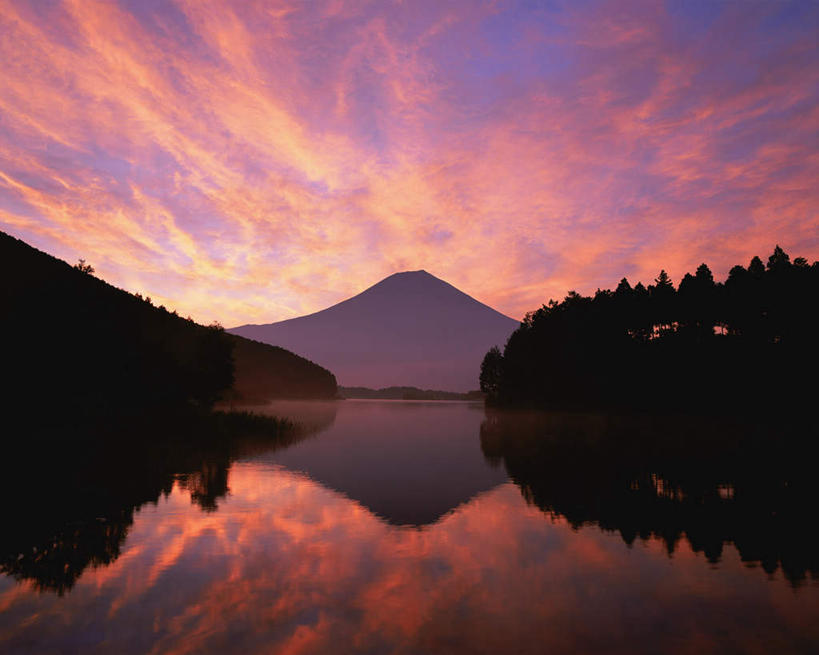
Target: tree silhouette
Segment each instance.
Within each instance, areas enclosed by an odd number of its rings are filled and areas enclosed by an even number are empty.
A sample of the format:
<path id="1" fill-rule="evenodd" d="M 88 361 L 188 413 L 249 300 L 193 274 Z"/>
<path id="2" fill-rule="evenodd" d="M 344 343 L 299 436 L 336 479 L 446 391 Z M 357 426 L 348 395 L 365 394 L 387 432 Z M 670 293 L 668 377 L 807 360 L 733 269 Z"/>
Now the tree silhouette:
<path id="1" fill-rule="evenodd" d="M 89 264 L 87 264 L 83 258 L 79 259 L 77 264 L 73 265 L 75 269 L 87 274 L 92 275 L 96 270 Z"/>
<path id="2" fill-rule="evenodd" d="M 653 307 L 652 311 L 654 319 L 652 327 L 652 338 L 664 336 L 673 332 L 676 328 L 674 317 L 674 311 L 675 291 L 673 283 L 665 270 L 661 270 L 653 286 L 649 287 L 649 291 Z"/>
<path id="3" fill-rule="evenodd" d="M 657 289 L 664 290 L 673 291 L 673 283 L 665 270 L 663 268 L 655 280 L 655 284 Z"/>
<path id="4" fill-rule="evenodd" d="M 683 276 L 677 289 L 664 268 L 648 288 L 638 282 L 633 288 L 624 277 L 613 292 L 599 288 L 592 298 L 570 291 L 562 302 L 552 301 L 526 316 L 519 329 L 510 337 L 503 352 L 493 353 L 483 363 L 494 372 L 486 384 L 489 402 L 557 407 L 596 406 L 675 408 L 690 411 L 733 411 L 743 404 L 761 412 L 764 408 L 808 406 L 809 386 L 798 383 L 805 371 L 814 371 L 819 365 L 819 342 L 812 333 L 819 318 L 819 306 L 813 299 L 819 295 L 819 261 L 809 265 L 803 256 L 792 260 L 778 245 L 765 264 L 755 256 L 747 268 L 734 265 L 724 283 L 717 282 L 706 263 Z M 768 380 L 768 385 L 760 385 L 757 380 Z"/>
<path id="5" fill-rule="evenodd" d="M 761 259 L 757 256 L 754 256 L 751 261 L 748 268 L 748 272 L 755 278 L 762 278 L 765 273 L 765 267 Z"/>
<path id="6" fill-rule="evenodd" d="M 632 288 L 627 279 L 628 278 L 623 277 L 619 283 L 614 293 L 619 296 L 626 296 L 632 293 Z"/>
<path id="7" fill-rule="evenodd" d="M 498 390 L 498 386 L 501 379 L 502 373 L 503 356 L 497 346 L 493 346 L 487 353 L 482 362 L 480 372 L 480 390 L 492 397 L 496 395 Z"/>
<path id="8" fill-rule="evenodd" d="M 779 245 L 776 245 L 774 251 L 768 259 L 767 267 L 767 271 L 778 272 L 786 270 L 790 267 L 790 258 Z"/>

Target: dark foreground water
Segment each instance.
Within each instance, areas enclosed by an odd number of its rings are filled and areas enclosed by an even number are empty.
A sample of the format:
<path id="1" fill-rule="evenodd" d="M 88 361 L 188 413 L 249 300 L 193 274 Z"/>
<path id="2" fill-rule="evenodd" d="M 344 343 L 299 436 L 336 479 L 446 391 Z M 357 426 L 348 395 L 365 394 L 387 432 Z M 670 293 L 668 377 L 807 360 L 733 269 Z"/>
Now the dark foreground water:
<path id="1" fill-rule="evenodd" d="M 130 453 L 112 460 L 94 459 L 88 471 L 33 470 L 5 494 L 0 559 L 0 653 L 812 653 L 819 651 L 819 552 L 817 548 L 814 464 L 761 433 L 717 425 L 703 431 L 702 425 L 577 416 L 503 418 L 472 404 L 345 401 L 336 403 L 282 403 L 266 411 L 296 417 L 307 429 L 295 443 L 238 442 L 205 451 Z M 52 477 L 71 481 L 55 488 Z M 62 468 L 80 467 L 83 456 Z"/>

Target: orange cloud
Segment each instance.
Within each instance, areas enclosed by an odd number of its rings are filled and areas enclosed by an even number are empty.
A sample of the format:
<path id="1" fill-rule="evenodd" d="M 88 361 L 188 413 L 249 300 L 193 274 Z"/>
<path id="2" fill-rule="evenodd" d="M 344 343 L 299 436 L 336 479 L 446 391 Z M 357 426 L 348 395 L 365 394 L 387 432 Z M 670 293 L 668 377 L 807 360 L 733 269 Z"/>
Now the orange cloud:
<path id="1" fill-rule="evenodd" d="M 796 255 L 819 257 L 817 65 L 814 6 L 789 13 L 776 2 L 746 11 L 729 4 L 708 8 L 569 4 L 556 10 L 528 6 L 346 3 L 178 2 L 161 5 L 133 1 L 29 3 L 1 1 L 0 15 L 0 227 L 70 261 L 83 256 L 110 282 L 147 295 L 201 321 L 219 320 L 226 325 L 277 320 L 313 311 L 349 296 L 398 269 L 425 268 L 514 317 L 568 291 L 612 287 L 621 276 L 650 281 L 663 266 L 677 279 L 705 260 L 720 274 L 779 243 Z"/>

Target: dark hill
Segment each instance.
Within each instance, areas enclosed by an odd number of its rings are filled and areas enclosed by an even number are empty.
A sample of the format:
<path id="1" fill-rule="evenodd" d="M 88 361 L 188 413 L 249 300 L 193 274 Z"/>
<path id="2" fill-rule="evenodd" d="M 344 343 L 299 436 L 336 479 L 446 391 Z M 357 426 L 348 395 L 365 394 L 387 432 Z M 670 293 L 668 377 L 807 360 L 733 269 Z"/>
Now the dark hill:
<path id="1" fill-rule="evenodd" d="M 228 335 L 218 326 L 205 327 L 152 304 L 150 300 L 114 287 L 97 278 L 0 231 L 0 308 L 0 341 L 3 345 L 3 371 L 8 390 L 4 397 L 9 409 L 34 412 L 38 418 L 91 417 L 190 406 L 207 407 L 233 389 L 233 396 L 248 401 L 272 397 L 333 397 L 337 390 L 332 373 L 287 351 Z"/>
<path id="2" fill-rule="evenodd" d="M 329 371 L 308 360 L 280 347 L 229 334 L 234 346 L 233 351 L 235 366 L 235 380 L 230 398 L 243 403 L 262 403 L 275 398 L 334 398 L 337 394 L 337 386 L 335 376 Z"/>
<path id="3" fill-rule="evenodd" d="M 292 350 L 334 370 L 342 385 L 380 388 L 396 385 L 464 392 L 477 388 L 480 362 L 487 349 L 494 345 L 503 345 L 519 323 L 478 301 L 424 270 L 393 274 L 354 297 L 311 315 L 265 325 L 246 325 L 234 328 L 230 332 Z"/>

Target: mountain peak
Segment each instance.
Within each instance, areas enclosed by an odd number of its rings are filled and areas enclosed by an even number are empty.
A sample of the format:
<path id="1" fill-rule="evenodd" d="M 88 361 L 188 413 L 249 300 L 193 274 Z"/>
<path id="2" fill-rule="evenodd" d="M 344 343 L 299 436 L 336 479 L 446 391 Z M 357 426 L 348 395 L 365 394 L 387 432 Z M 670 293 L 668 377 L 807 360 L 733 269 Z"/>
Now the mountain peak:
<path id="1" fill-rule="evenodd" d="M 406 278 L 431 278 L 437 280 L 441 280 L 424 269 L 415 270 L 399 271 L 386 277 L 383 281 L 393 278 L 403 277 Z"/>
<path id="2" fill-rule="evenodd" d="M 418 270 L 396 272 L 384 278 L 358 295 L 364 295 L 370 292 L 386 292 L 400 294 L 422 292 L 441 292 L 445 289 L 457 291 L 452 285 L 422 269 Z"/>
<path id="3" fill-rule="evenodd" d="M 421 269 L 393 273 L 355 296 L 313 314 L 272 324 L 241 326 L 230 331 L 263 342 L 282 346 L 329 368 L 344 385 L 379 388 L 391 386 L 412 386 L 465 392 L 477 388 L 481 358 L 492 345 L 502 345 L 517 326 L 517 322 L 478 301 L 440 278 Z"/>

